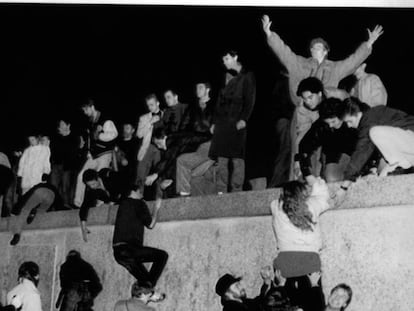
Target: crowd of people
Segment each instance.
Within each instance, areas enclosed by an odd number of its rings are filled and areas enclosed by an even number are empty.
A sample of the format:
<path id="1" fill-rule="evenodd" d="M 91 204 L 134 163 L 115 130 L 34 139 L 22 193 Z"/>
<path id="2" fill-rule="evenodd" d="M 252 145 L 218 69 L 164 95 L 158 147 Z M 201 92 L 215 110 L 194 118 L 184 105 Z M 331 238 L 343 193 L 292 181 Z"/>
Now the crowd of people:
<path id="1" fill-rule="evenodd" d="M 1 193 L 4 197 L 3 209 L 19 217 L 13 222 L 11 246 L 18 244 L 24 226 L 31 223 L 38 212 L 78 208 L 83 239 L 88 240 L 87 222 L 89 210 L 104 203 L 115 203 L 119 205 L 113 242 L 114 259 L 139 281 L 132 288 L 132 294 L 143 304 L 164 298 L 154 288 L 168 260 L 168 255 L 165 251 L 143 246 L 144 227 L 152 229 L 155 225 L 162 198 L 211 194 L 242 191 L 245 180 L 245 162 L 247 125 L 255 104 L 256 84 L 254 74 L 243 66 L 238 51 L 228 50 L 221 57 L 226 70 L 225 83 L 216 100 L 210 99 L 211 85 L 209 81 L 199 81 L 195 86 L 198 102 L 194 105 L 182 104 L 175 90 L 167 89 L 163 95 L 167 108 L 162 110 L 157 94 L 150 94 L 144 99 L 149 112 L 139 117 L 139 121 L 122 123 L 122 136 L 112 118 L 103 113 L 92 99 L 82 102 L 81 109 L 90 124 L 77 134 L 71 129 L 71 121 L 63 118 L 58 121 L 58 134 L 52 137 L 32 134 L 28 138 L 29 146 L 21 153 L 15 171 L 4 154 L 0 154 Z M 281 198 L 271 204 L 273 226 L 279 251 L 272 270 L 276 274 L 261 272 L 265 283 L 259 297 L 247 301 L 239 279 L 226 273 L 217 283 L 216 292 L 221 298 L 225 310 L 278 310 L 278 304 L 297 310 L 344 310 L 351 300 L 352 292 L 348 285 L 341 284 L 334 288 L 326 306 L 321 289 L 320 259 L 321 235 L 318 223 L 319 215 L 332 206 L 326 182 L 342 182 L 334 198 L 338 204 L 358 177 L 368 174 L 384 176 L 414 172 L 414 116 L 387 106 L 388 94 L 379 77 L 365 72 L 367 58 L 372 52 L 374 44 L 384 31 L 380 25 L 368 31 L 368 37 L 351 56 L 339 62 L 327 59 L 330 48 L 325 39 L 317 38 L 310 42 L 310 59 L 296 55 L 271 28 L 271 19 L 265 14 L 262 19 L 263 30 L 270 48 L 286 68 L 284 76 L 289 86 L 289 98 L 282 103 L 280 118 L 275 121 L 279 136 L 279 152 L 274 165 L 274 173 L 269 186 L 282 188 Z M 14 183 L 19 197 L 12 209 L 7 199 Z M 143 198 L 157 199 L 152 214 Z M 115 310 L 125 310 L 132 301 L 118 303 Z M 141 263 L 154 262 L 149 272 Z M 349 76 L 354 76 L 346 83 L 340 81 Z M 295 109 L 287 108 L 293 104 Z"/>

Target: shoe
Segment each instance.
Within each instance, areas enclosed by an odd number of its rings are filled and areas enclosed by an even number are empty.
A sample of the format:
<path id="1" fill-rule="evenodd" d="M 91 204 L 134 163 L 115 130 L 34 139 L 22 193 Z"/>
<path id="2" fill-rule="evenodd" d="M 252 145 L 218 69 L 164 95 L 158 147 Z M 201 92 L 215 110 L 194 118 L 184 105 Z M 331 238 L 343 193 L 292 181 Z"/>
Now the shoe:
<path id="1" fill-rule="evenodd" d="M 26 222 L 28 223 L 26 224 L 31 224 L 33 221 L 36 215 L 37 211 L 37 209 L 35 208 L 33 209 L 32 210 L 28 216 Z"/>
<path id="2" fill-rule="evenodd" d="M 160 188 L 163 190 L 167 189 L 173 182 L 174 181 L 170 179 L 166 179 L 162 181 L 160 185 Z"/>
<path id="3" fill-rule="evenodd" d="M 10 240 L 10 245 L 14 246 L 15 245 L 19 243 L 20 239 L 20 234 L 14 234 L 14 235 L 11 241 Z"/>
<path id="4" fill-rule="evenodd" d="M 181 191 L 179 194 L 181 197 L 186 197 L 192 195 L 188 192 Z"/>
<path id="5" fill-rule="evenodd" d="M 393 170 L 393 171 L 388 173 L 387 176 L 393 176 L 406 174 L 410 174 L 414 173 L 414 167 L 410 167 L 406 169 L 399 167 L 398 167 Z"/>
<path id="6" fill-rule="evenodd" d="M 166 296 L 166 294 L 165 293 L 155 292 L 154 292 L 149 299 L 149 301 L 154 302 L 160 302 L 164 300 L 165 300 Z"/>

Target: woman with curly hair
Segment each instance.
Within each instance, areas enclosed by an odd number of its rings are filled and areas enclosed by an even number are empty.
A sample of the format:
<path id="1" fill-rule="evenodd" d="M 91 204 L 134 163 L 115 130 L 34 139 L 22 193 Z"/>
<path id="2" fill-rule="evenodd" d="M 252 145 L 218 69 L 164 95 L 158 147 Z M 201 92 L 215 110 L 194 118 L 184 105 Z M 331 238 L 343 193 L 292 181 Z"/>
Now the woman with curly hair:
<path id="1" fill-rule="evenodd" d="M 319 254 L 322 245 L 321 234 L 319 224 L 319 215 L 329 208 L 329 202 L 330 198 L 327 185 L 322 179 L 312 177 L 309 184 L 298 181 L 291 181 L 283 185 L 281 194 L 278 200 L 274 200 L 271 204 L 272 219 L 273 227 L 277 243 L 279 253 L 277 257 L 274 261 L 274 270 L 280 270 L 282 276 L 287 279 L 286 285 L 291 301 L 301 307 L 306 305 L 304 293 L 311 286 L 308 275 L 320 271 L 321 265 Z"/>

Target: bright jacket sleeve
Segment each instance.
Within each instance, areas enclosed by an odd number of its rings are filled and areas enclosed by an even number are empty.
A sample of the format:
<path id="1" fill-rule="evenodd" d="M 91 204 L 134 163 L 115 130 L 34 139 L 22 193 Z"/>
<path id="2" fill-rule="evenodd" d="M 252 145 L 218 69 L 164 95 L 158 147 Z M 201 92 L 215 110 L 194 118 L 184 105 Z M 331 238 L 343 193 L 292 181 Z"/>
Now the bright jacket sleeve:
<path id="1" fill-rule="evenodd" d="M 311 194 L 307 202 L 309 207 L 312 211 L 314 215 L 314 216 L 318 216 L 328 209 L 330 207 L 329 204 L 329 199 L 330 199 L 328 186 L 324 180 L 320 178 L 317 178 L 317 181 L 313 184 Z"/>
<path id="2" fill-rule="evenodd" d="M 363 42 L 358 48 L 355 52 L 345 59 L 341 61 L 336 61 L 334 69 L 338 77 L 338 81 L 355 72 L 355 71 L 367 58 L 372 52 L 372 48 L 369 48 L 367 42 Z"/>
<path id="3" fill-rule="evenodd" d="M 149 120 L 146 120 L 146 115 L 142 115 L 139 120 L 137 132 L 137 136 L 138 138 L 142 138 L 146 136 L 146 134 L 152 131 L 153 126 Z"/>
<path id="4" fill-rule="evenodd" d="M 115 124 L 110 120 L 106 120 L 103 126 L 103 132 L 99 134 L 99 140 L 103 141 L 104 142 L 108 142 L 114 140 L 118 135 L 118 133 Z"/>

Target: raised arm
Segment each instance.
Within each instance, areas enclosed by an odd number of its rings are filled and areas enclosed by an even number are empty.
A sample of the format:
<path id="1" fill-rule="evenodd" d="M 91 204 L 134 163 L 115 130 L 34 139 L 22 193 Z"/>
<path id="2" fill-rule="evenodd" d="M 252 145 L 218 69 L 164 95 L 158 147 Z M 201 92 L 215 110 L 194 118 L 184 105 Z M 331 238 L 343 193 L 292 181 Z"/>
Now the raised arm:
<path id="1" fill-rule="evenodd" d="M 272 51 L 277 55 L 281 62 L 286 68 L 290 74 L 297 74 L 301 75 L 303 70 L 302 66 L 306 62 L 306 58 L 296 55 L 283 41 L 278 34 L 274 32 L 270 29 L 272 22 L 267 14 L 262 16 L 262 22 L 263 30 L 267 38 L 267 42 Z"/>
<path id="2" fill-rule="evenodd" d="M 371 31 L 367 28 L 369 37 L 367 41 L 361 44 L 355 52 L 347 58 L 341 61 L 336 62 L 336 70 L 340 80 L 351 74 L 355 72 L 355 71 L 367 58 L 371 54 L 373 45 L 376 40 L 383 34 L 383 27 L 378 25 Z"/>

